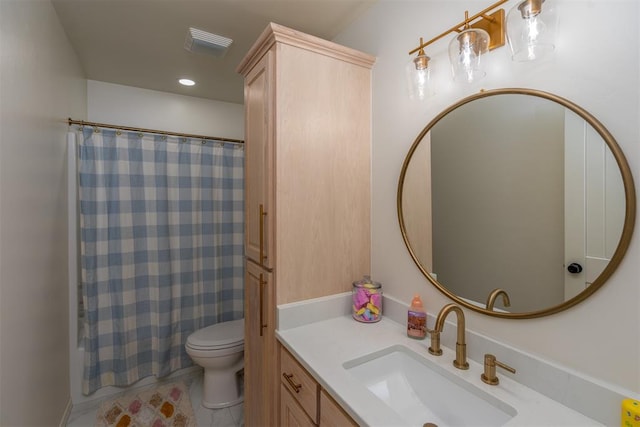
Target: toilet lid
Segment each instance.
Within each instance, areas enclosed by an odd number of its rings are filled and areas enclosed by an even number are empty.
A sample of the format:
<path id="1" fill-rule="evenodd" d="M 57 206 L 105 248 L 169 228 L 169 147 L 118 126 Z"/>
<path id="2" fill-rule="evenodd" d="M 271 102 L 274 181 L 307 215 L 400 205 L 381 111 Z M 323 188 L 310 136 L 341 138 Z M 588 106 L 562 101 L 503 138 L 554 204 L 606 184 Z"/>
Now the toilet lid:
<path id="1" fill-rule="evenodd" d="M 194 348 L 223 348 L 235 346 L 243 343 L 244 333 L 244 319 L 237 319 L 239 320 L 230 321 L 214 324 L 198 330 L 191 334 L 187 340 L 187 345 Z"/>

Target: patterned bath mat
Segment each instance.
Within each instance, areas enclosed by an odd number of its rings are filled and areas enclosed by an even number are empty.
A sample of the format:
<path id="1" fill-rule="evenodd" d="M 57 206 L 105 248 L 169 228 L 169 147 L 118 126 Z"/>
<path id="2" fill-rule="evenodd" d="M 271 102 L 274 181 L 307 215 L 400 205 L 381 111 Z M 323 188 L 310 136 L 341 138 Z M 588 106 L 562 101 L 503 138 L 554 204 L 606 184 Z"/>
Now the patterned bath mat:
<path id="1" fill-rule="evenodd" d="M 101 404 L 97 412 L 96 427 L 195 427 L 196 423 L 187 387 L 182 383 L 170 383 L 153 388 L 127 394 Z"/>

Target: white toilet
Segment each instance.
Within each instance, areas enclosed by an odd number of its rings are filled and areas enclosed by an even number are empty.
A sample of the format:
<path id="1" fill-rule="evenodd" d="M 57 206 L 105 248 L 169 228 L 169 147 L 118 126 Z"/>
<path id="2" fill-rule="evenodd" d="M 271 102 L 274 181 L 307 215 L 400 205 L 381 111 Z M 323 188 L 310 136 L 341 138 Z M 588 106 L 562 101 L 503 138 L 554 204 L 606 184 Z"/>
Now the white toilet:
<path id="1" fill-rule="evenodd" d="M 216 409 L 232 406 L 243 401 L 242 373 L 243 369 L 244 334 L 244 318 L 215 324 L 196 331 L 188 337 L 185 347 L 187 353 L 196 364 L 204 368 L 204 376 L 202 405 L 208 408 Z"/>

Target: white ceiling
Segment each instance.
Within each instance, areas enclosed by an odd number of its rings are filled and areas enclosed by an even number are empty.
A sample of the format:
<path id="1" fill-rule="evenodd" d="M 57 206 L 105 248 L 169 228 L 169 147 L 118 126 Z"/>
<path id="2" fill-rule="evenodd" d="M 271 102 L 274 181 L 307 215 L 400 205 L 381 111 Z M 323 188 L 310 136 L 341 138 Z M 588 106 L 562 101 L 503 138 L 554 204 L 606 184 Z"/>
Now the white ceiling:
<path id="1" fill-rule="evenodd" d="M 167 92 L 237 103 L 243 103 L 242 77 L 234 70 L 251 46 L 270 21 L 330 40 L 378 0 L 52 0 L 53 5 L 89 79 Z M 233 39 L 233 43 L 223 58 L 188 51 L 183 47 L 189 26 Z M 176 82 L 179 77 L 189 77 L 198 83 L 192 87 L 183 87 Z"/>

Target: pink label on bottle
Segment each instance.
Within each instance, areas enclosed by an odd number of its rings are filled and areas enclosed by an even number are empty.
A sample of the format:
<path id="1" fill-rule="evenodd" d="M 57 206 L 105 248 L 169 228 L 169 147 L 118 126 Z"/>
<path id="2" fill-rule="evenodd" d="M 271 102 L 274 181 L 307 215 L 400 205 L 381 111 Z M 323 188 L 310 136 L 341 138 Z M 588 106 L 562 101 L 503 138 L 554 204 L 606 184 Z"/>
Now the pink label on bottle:
<path id="1" fill-rule="evenodd" d="M 411 337 L 418 338 L 426 338 L 426 313 L 422 312 L 417 312 L 409 310 L 408 312 L 407 335 Z"/>

